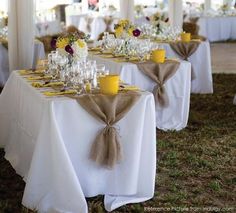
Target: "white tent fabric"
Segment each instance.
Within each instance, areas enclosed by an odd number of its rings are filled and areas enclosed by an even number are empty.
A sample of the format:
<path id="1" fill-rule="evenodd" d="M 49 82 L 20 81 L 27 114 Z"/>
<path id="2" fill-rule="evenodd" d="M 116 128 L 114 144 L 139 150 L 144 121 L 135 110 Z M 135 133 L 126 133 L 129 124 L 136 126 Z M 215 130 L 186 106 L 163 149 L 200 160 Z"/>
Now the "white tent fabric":
<path id="1" fill-rule="evenodd" d="M 134 0 L 120 0 L 120 18 L 123 19 L 128 19 L 133 22 L 134 20 Z"/>
<path id="2" fill-rule="evenodd" d="M 9 58 L 10 72 L 17 69 L 22 69 L 22 68 L 26 69 L 32 67 L 33 56 L 34 40 L 34 14 L 35 0 L 9 0 L 9 21 L 8 30 L 9 52 Z"/>
<path id="3" fill-rule="evenodd" d="M 169 14 L 170 22 L 171 26 L 175 27 L 179 27 L 182 28 L 183 20 L 183 1 L 181 0 L 169 0 L 168 2 Z"/>
<path id="4" fill-rule="evenodd" d="M 204 11 L 206 14 L 208 10 L 209 11 L 210 10 L 212 5 L 212 1 L 210 0 L 205 0 Z"/>
<path id="5" fill-rule="evenodd" d="M 229 7 L 233 6 L 232 3 L 233 5 L 233 0 L 223 0 L 223 4 L 227 5 Z"/>

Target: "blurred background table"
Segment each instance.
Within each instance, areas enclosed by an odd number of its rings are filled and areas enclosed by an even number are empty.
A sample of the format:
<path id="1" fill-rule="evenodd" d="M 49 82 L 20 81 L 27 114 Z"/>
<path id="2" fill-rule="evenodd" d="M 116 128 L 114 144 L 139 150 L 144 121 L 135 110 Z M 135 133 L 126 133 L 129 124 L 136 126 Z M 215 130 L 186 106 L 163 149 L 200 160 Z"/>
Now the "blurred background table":
<path id="1" fill-rule="evenodd" d="M 6 82 L 9 76 L 9 66 L 8 55 L 8 51 L 1 43 L 0 46 L 0 86 L 3 86 Z M 33 62 L 32 67 L 35 68 L 38 60 L 41 59 L 45 59 L 45 52 L 43 43 L 37 40 L 35 40 L 34 51 Z"/>
<path id="2" fill-rule="evenodd" d="M 190 101 L 191 79 L 191 63 L 182 60 L 179 68 L 173 77 L 170 78 L 165 84 L 166 92 L 169 98 L 170 103 L 168 107 L 164 108 L 156 105 L 156 122 L 157 128 L 164 130 L 180 130 L 186 127 L 188 121 Z M 136 64 L 132 63 L 120 62 L 116 62 L 115 59 L 111 59 L 105 58 L 99 55 L 94 55 L 90 54 L 89 58 L 96 60 L 100 64 L 104 64 L 109 69 L 110 73 L 115 74 L 119 74 L 122 80 L 132 85 L 136 85 L 142 89 L 152 92 L 154 87 L 156 86 L 156 83 L 154 82 L 148 77 L 139 70 Z"/>

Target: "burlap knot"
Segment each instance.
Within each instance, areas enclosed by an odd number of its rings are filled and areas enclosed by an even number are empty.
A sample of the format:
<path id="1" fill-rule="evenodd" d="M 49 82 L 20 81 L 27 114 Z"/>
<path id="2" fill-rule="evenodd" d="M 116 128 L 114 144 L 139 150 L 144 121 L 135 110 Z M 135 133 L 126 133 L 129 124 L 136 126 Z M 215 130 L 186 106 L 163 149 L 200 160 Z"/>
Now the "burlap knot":
<path id="1" fill-rule="evenodd" d="M 162 107 L 164 108 L 169 106 L 169 99 L 164 86 L 167 81 L 175 74 L 178 69 L 180 64 L 178 61 L 171 60 L 167 60 L 162 64 L 158 64 L 151 61 L 143 62 L 136 63 L 140 71 L 141 71 L 157 84 L 154 88 L 153 91 L 154 96 L 157 104 Z"/>
<path id="2" fill-rule="evenodd" d="M 114 20 L 111 16 L 107 16 L 103 18 L 104 22 L 106 26 L 105 32 L 111 32 L 112 30 L 111 31 L 111 26 Z"/>
<path id="3" fill-rule="evenodd" d="M 165 86 L 161 84 L 162 85 L 158 85 L 158 84 L 154 87 L 153 92 L 153 94 L 155 98 L 156 101 L 158 101 L 159 105 L 163 107 L 168 107 L 169 105 L 169 99 L 165 89 Z"/>
<path id="4" fill-rule="evenodd" d="M 5 39 L 0 39 L 0 45 L 1 43 L 3 47 L 5 47 L 8 51 L 8 41 Z"/>
<path id="5" fill-rule="evenodd" d="M 76 99 L 81 106 L 91 115 L 99 121 L 107 125 L 100 131 L 99 131 L 91 148 L 90 153 L 90 158 L 97 163 L 110 169 L 112 169 L 116 163 L 118 163 L 122 158 L 122 148 L 120 143 L 120 139 L 116 128 L 114 125 L 126 115 L 132 107 L 138 100 L 141 94 L 137 92 L 129 92 L 125 93 L 121 93 L 112 96 L 99 94 L 87 94 L 76 97 L 70 96 L 75 99 Z"/>
<path id="6" fill-rule="evenodd" d="M 87 17 L 85 18 L 86 22 L 86 28 L 88 32 L 91 32 L 91 25 L 93 21 L 93 18 L 91 17 Z"/>
<path id="7" fill-rule="evenodd" d="M 170 46 L 175 53 L 179 55 L 182 59 L 188 61 L 188 59 L 191 55 L 195 53 L 198 48 L 200 44 L 200 42 L 196 41 L 191 41 L 189 42 L 174 42 L 170 43 Z M 192 65 L 191 67 L 191 78 L 193 81 L 196 77 L 193 67 Z"/>

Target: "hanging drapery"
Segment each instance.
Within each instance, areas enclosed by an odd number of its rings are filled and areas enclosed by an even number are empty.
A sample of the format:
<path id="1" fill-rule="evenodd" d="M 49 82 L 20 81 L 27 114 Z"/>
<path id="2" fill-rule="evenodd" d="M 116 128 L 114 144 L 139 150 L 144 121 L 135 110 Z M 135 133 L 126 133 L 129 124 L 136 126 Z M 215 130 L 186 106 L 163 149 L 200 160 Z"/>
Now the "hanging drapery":
<path id="1" fill-rule="evenodd" d="M 179 27 L 182 28 L 183 22 L 183 1 L 181 0 L 168 0 L 169 16 L 171 26 L 175 27 Z"/>
<path id="2" fill-rule="evenodd" d="M 210 10 L 212 5 L 212 1 L 210 0 L 205 0 L 204 5 L 204 11 L 206 14 L 208 10 L 209 11 Z"/>
<path id="3" fill-rule="evenodd" d="M 233 5 L 233 0 L 224 0 L 223 3 L 224 4 L 228 6 L 228 7 L 232 7 Z"/>
<path id="4" fill-rule="evenodd" d="M 134 0 L 120 0 L 120 18 L 123 19 L 128 19 L 133 22 L 134 20 Z"/>
<path id="5" fill-rule="evenodd" d="M 34 43 L 34 24 L 35 0 L 9 0 L 9 17 L 8 28 L 9 58 L 9 62 L 10 72 L 17 69 L 25 69 L 32 68 L 33 59 Z"/>

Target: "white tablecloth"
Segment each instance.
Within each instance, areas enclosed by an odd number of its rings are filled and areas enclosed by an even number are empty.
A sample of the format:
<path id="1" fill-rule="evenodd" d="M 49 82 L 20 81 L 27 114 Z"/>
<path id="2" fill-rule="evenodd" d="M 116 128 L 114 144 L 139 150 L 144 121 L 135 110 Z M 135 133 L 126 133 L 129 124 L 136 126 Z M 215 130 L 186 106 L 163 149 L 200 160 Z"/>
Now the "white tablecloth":
<path id="1" fill-rule="evenodd" d="M 66 17 L 66 25 L 68 26 L 73 25 L 77 27 L 81 26 L 80 25 L 80 21 L 88 15 L 86 14 L 83 14 L 79 15 L 71 15 Z"/>
<path id="2" fill-rule="evenodd" d="M 43 36 L 46 35 L 50 35 L 57 34 L 61 32 L 62 32 L 62 27 L 59 20 L 54 20 L 56 21 L 52 21 L 40 23 L 36 23 L 35 29 L 36 27 L 36 31 L 35 33 L 37 37 Z"/>
<path id="3" fill-rule="evenodd" d="M 0 44 L 0 86 L 3 86 L 6 82 L 9 76 L 9 64 L 8 55 L 8 51 L 5 47 Z M 45 59 L 45 52 L 44 48 L 43 43 L 37 40 L 35 41 L 33 63 L 32 67 L 35 68 L 37 61 L 37 60 L 41 59 Z"/>
<path id="4" fill-rule="evenodd" d="M 212 77 L 211 58 L 210 47 L 209 42 L 205 41 L 206 42 L 201 42 L 197 50 L 193 55 L 189 57 L 189 61 L 192 65 L 195 76 L 195 78 L 191 83 L 191 92 L 194 93 L 199 93 L 203 94 L 208 93 L 213 93 L 213 82 Z M 160 45 L 165 49 L 166 49 L 166 53 L 168 57 L 174 57 L 181 58 L 180 56 L 173 51 L 169 44 L 165 43 L 161 43 Z"/>
<path id="5" fill-rule="evenodd" d="M 190 93 L 191 71 L 191 66 L 189 62 L 182 61 L 180 67 L 174 76 L 166 82 L 165 86 L 170 102 L 169 106 L 167 108 L 163 108 L 157 105 L 156 106 L 156 124 L 159 129 L 166 130 L 180 130 L 186 127 L 188 120 L 190 100 Z M 120 75 L 121 79 L 130 84 L 139 86 L 141 89 L 146 90 L 151 92 L 156 84 L 138 69 L 137 65 L 130 63 L 121 63 L 113 61 L 113 60 L 94 55 L 90 55 L 90 59 L 95 59 L 98 63 L 105 64 L 110 71 L 110 73 L 117 73 Z"/>
<path id="6" fill-rule="evenodd" d="M 236 104 L 236 95 L 235 95 L 233 103 L 234 103 L 235 106 Z"/>
<path id="7" fill-rule="evenodd" d="M 94 19 L 93 20 L 91 23 L 90 28 L 91 26 L 91 31 L 89 32 L 87 28 L 87 25 L 86 16 L 78 15 L 79 16 L 74 16 L 67 18 L 69 19 L 69 23 L 75 25 L 80 30 L 88 34 L 90 34 L 90 39 L 95 40 L 97 40 L 100 34 L 106 30 L 106 25 L 104 21 L 104 18 L 106 18 L 102 16 L 94 17 L 90 17 Z M 118 22 L 118 19 L 116 18 L 114 18 L 114 20 L 110 27 L 112 32 L 113 30 L 114 32 L 114 24 Z M 68 26 L 68 23 L 67 24 Z"/>
<path id="8" fill-rule="evenodd" d="M 236 39 L 236 17 L 201 17 L 198 22 L 199 28 L 200 26 L 199 34 L 204 36 L 208 38 L 210 42 L 221 41 L 232 39 Z"/>
<path id="9" fill-rule="evenodd" d="M 154 193 L 156 166 L 156 146 L 155 115 L 155 107 L 153 95 L 147 92 L 143 93 L 141 97 L 124 118 L 116 124 L 120 136 L 124 154 L 123 159 L 112 171 L 98 166 L 92 161 L 88 159 L 89 152 L 97 132 L 105 126 L 89 114 L 74 100 L 67 98 L 46 98 L 37 90 L 31 87 L 29 83 L 15 72 L 10 77 L 0 97 L 0 145 L 5 147 L 6 157 L 19 175 L 23 176 L 26 183 L 23 199 L 23 205 L 41 210 L 39 212 L 57 212 L 83 213 L 87 212 L 87 205 L 84 197 L 91 197 L 101 194 L 105 194 L 105 208 L 109 211 L 128 203 L 142 202 L 153 197 Z"/>

